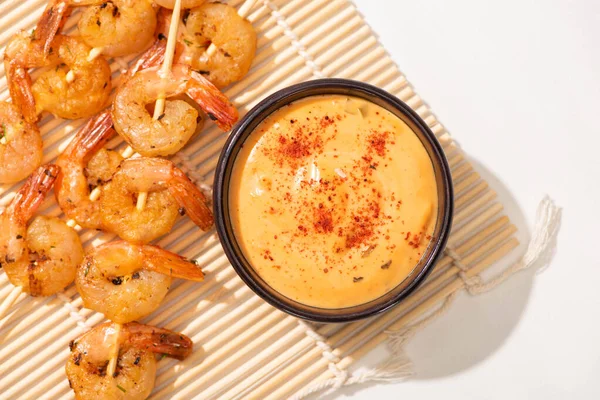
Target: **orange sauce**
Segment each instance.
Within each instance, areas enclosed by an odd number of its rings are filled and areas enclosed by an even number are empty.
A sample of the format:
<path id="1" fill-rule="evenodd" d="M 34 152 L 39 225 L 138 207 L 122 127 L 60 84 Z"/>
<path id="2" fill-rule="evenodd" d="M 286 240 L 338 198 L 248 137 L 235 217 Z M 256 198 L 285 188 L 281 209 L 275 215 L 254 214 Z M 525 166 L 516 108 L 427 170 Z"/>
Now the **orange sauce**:
<path id="1" fill-rule="evenodd" d="M 306 98 L 279 109 L 263 121 L 248 138 L 237 157 L 231 180 L 230 207 L 235 234 L 244 254 L 258 274 L 273 288 L 289 298 L 304 304 L 324 308 L 342 308 L 364 303 L 380 297 L 398 285 L 411 274 L 431 240 L 437 213 L 437 186 L 430 157 L 417 136 L 402 120 L 380 106 L 361 99 L 339 95 L 326 95 Z"/>

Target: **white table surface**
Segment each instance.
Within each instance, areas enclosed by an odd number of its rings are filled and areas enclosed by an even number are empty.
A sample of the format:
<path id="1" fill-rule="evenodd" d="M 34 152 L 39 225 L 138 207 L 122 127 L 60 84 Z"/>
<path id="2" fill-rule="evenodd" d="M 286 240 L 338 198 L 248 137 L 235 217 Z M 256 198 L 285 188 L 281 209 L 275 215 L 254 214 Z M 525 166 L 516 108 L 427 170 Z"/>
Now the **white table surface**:
<path id="1" fill-rule="evenodd" d="M 368 384 L 347 388 L 328 398 L 379 399 L 600 399 L 600 263 L 599 259 L 600 133 L 597 117 L 600 113 L 600 1 L 596 0 L 387 0 L 355 0 L 359 8 L 416 90 L 430 105 L 441 121 L 509 204 L 511 216 L 526 235 L 533 222 L 538 201 L 547 193 L 564 209 L 556 254 L 549 267 L 543 273 L 523 272 L 491 293 L 476 297 L 461 295 L 449 312 L 420 332 L 407 346 L 407 352 L 415 364 L 416 376 L 408 381 L 395 384 Z M 385 357 L 385 350 L 381 349 L 369 357 L 370 363 Z"/>

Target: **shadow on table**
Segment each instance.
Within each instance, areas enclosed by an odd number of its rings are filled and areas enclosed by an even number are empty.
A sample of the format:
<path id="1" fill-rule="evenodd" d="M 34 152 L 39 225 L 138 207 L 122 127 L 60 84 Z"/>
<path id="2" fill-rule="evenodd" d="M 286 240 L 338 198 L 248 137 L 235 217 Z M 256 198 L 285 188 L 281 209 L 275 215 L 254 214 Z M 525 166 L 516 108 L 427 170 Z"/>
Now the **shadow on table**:
<path id="1" fill-rule="evenodd" d="M 450 376 L 473 367 L 480 363 L 501 348 L 518 324 L 523 314 L 530 296 L 536 271 L 532 268 L 520 272 L 490 292 L 475 296 L 471 296 L 464 293 L 459 296 L 447 314 L 416 336 L 407 346 L 407 352 L 414 363 L 415 373 L 413 379 L 424 380 Z M 498 194 L 498 199 L 505 207 L 505 212 L 518 229 L 518 238 L 522 244 L 510 259 L 502 259 L 497 267 L 504 268 L 517 259 L 524 253 L 530 238 L 530 233 L 521 209 L 505 184 L 478 161 L 469 157 L 469 160 L 480 174 Z M 484 279 L 491 273 L 497 272 L 498 268 L 492 267 L 488 273 L 484 273 Z"/>
<path id="2" fill-rule="evenodd" d="M 536 266 L 518 273 L 490 292 L 475 296 L 462 292 L 447 313 L 416 334 L 407 344 L 405 350 L 412 361 L 415 374 L 410 380 L 432 380 L 454 375 L 478 365 L 502 347 L 517 326 L 522 317 L 530 296 L 536 271 Z M 530 234 L 524 215 L 515 199 L 502 181 L 491 173 L 483 164 L 473 158 L 468 157 L 474 168 L 498 195 L 498 199 L 505 207 L 504 212 L 518 229 L 517 237 L 521 243 L 518 249 L 483 274 L 484 279 L 505 268 L 524 254 L 530 238 Z M 376 383 L 368 383 L 344 388 L 331 395 L 325 396 L 324 399 L 333 400 L 341 394 L 349 395 Z M 386 355 L 380 348 L 367 357 L 364 364 L 377 365 Z"/>

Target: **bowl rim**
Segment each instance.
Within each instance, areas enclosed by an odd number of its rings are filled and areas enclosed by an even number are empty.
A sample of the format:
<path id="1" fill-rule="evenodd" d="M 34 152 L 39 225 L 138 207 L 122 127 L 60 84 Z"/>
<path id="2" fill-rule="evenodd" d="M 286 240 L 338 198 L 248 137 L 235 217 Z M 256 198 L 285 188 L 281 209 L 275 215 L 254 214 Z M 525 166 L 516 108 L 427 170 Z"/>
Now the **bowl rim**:
<path id="1" fill-rule="evenodd" d="M 327 78 L 303 82 L 281 89 L 262 100 L 250 110 L 234 128 L 225 143 L 216 166 L 213 189 L 213 203 L 217 232 L 224 251 L 231 264 L 244 283 L 261 298 L 276 308 L 296 317 L 317 322 L 349 322 L 380 314 L 397 305 L 415 290 L 426 278 L 442 255 L 450 234 L 454 209 L 453 184 L 449 165 L 442 147 L 433 132 L 418 114 L 405 103 L 385 90 L 363 82 L 336 78 Z M 432 243 L 433 247 L 426 261 L 408 285 L 388 301 L 376 304 L 364 310 L 355 312 L 343 312 L 368 303 L 339 309 L 322 309 L 331 311 L 340 310 L 334 315 L 298 309 L 292 304 L 275 297 L 259 282 L 255 280 L 241 261 L 234 245 L 237 241 L 232 232 L 227 229 L 226 220 L 230 218 L 230 213 L 226 213 L 224 203 L 229 201 L 229 197 L 225 194 L 226 184 L 225 179 L 227 174 L 233 167 L 240 140 L 244 140 L 260 122 L 277 110 L 301 98 L 323 95 L 327 95 L 326 91 L 322 93 L 311 93 L 313 90 L 351 90 L 347 95 L 361 97 L 360 94 L 377 97 L 399 111 L 417 127 L 428 141 L 432 151 L 428 151 L 429 157 L 437 159 L 440 165 L 444 192 L 445 205 L 438 238 Z M 251 124 L 255 124 L 250 132 L 246 132 Z M 272 288 L 270 289 L 284 297 L 286 296 Z M 272 111 L 266 112 L 275 105 Z M 379 298 L 371 301 L 376 302 Z"/>

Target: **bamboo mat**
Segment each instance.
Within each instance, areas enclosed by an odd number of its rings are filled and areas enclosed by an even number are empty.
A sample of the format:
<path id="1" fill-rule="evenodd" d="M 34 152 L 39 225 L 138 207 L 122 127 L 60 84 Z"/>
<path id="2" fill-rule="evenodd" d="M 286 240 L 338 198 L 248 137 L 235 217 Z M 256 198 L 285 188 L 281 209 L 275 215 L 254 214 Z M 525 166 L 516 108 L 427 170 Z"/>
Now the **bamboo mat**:
<path id="1" fill-rule="evenodd" d="M 449 250 L 423 286 L 399 306 L 377 318 L 345 325 L 308 325 L 269 306 L 251 292 L 236 275 L 223 253 L 215 232 L 202 233 L 187 219 L 180 220 L 171 233 L 158 241 L 159 245 L 199 262 L 208 276 L 204 283 L 176 281 L 161 307 L 143 322 L 185 333 L 195 342 L 195 352 L 182 363 L 168 358 L 159 361 L 156 385 L 151 398 L 197 399 L 273 399 L 288 398 L 309 384 L 335 377 L 342 385 L 348 379 L 347 370 L 369 351 L 387 339 L 389 334 L 415 322 L 466 286 L 479 286 L 478 273 L 507 255 L 517 246 L 516 229 L 502 212 L 504 206 L 496 200 L 496 194 L 466 160 L 452 139 L 400 72 L 351 2 L 344 0 L 266 0 L 257 2 L 248 18 L 259 32 L 258 51 L 253 68 L 244 80 L 227 88 L 226 93 L 243 114 L 264 97 L 285 86 L 320 77 L 350 78 L 370 83 L 393 93 L 413 108 L 427 123 L 443 145 L 452 168 L 456 197 L 456 215 Z M 0 399 L 73 399 L 64 371 L 69 341 L 103 320 L 102 315 L 83 308 L 81 299 L 72 285 L 62 294 L 48 298 L 33 298 L 22 295 L 0 323 Z M 211 125 L 173 160 L 198 184 L 211 184 L 216 162 L 227 136 Z M 33 28 L 47 0 L 4 0 L 0 5 L 0 48 L 17 30 Z M 84 121 L 65 121 L 45 115 L 40 124 L 45 146 L 44 163 L 54 160 Z M 86 249 L 112 239 L 111 235 L 85 230 L 80 233 Z M 7 206 L 19 184 L 0 186 L 0 206 Z M 51 196 L 41 208 L 44 214 L 64 217 Z M 6 299 L 12 289 L 4 273 L 0 272 L 0 300 Z M 4 69 L 0 66 L 0 101 L 8 98 Z M 112 62 L 113 78 L 117 80 L 122 63 Z M 76 11 L 66 25 L 67 30 L 73 30 L 78 16 Z M 110 147 L 124 146 L 118 138 L 109 143 Z M 239 8 L 242 0 L 232 0 L 228 3 Z"/>

